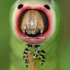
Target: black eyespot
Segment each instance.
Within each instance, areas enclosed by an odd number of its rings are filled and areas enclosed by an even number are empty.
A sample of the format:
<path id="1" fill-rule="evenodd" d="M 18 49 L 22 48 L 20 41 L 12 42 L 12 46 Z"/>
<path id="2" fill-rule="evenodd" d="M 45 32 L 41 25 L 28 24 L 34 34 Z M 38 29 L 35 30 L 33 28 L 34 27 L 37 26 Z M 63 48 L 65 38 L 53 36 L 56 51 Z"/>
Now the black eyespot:
<path id="1" fill-rule="evenodd" d="M 49 9 L 51 8 L 47 5 L 44 5 L 45 8 Z"/>
<path id="2" fill-rule="evenodd" d="M 20 4 L 18 7 L 18 9 L 21 9 L 23 6 L 23 4 Z"/>

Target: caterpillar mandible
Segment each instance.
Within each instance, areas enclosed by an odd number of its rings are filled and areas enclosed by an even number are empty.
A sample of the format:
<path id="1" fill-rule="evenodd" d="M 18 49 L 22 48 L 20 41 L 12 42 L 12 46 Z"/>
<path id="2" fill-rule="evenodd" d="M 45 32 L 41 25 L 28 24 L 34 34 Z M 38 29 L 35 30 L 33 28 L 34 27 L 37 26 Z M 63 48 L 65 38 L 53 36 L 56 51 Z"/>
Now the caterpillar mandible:
<path id="1" fill-rule="evenodd" d="M 28 70 L 28 69 L 30 70 L 28 57 L 28 53 L 31 53 L 33 57 L 32 58 L 33 63 L 34 61 L 35 70 L 44 70 L 42 69 L 51 70 L 60 70 L 59 67 L 59 46 L 61 34 L 61 12 L 59 7 L 57 3 L 53 0 L 17 0 L 12 7 L 10 15 L 10 19 L 11 31 L 11 49 L 12 47 L 11 61 L 10 70 Z"/>

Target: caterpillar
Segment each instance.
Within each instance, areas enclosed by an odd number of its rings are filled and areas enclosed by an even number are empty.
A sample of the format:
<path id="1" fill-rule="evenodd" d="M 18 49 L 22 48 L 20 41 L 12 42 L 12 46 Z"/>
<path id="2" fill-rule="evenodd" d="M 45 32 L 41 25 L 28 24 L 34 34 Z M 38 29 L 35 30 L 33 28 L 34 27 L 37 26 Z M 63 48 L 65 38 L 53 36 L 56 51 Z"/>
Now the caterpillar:
<path id="1" fill-rule="evenodd" d="M 34 62 L 35 70 L 44 70 L 42 69 L 51 70 L 60 70 L 59 63 L 59 50 L 61 35 L 61 12 L 58 4 L 53 0 L 18 0 L 13 4 L 10 14 L 10 18 L 11 34 L 11 43 L 10 41 L 12 51 L 11 56 L 11 61 L 10 70 L 30 70 L 28 57 L 28 53 L 31 53 L 32 55 L 32 61 Z"/>

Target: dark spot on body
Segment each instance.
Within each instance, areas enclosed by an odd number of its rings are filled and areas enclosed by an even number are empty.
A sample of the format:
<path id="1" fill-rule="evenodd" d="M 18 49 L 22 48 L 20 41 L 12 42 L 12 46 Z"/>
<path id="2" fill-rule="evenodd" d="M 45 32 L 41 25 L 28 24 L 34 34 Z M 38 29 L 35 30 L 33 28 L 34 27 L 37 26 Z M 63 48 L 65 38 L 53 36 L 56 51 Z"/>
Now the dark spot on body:
<path id="1" fill-rule="evenodd" d="M 49 5 L 45 5 L 43 6 L 47 9 L 50 9 L 50 6 Z"/>
<path id="2" fill-rule="evenodd" d="M 20 4 L 18 7 L 18 9 L 21 9 L 23 6 L 23 4 Z"/>

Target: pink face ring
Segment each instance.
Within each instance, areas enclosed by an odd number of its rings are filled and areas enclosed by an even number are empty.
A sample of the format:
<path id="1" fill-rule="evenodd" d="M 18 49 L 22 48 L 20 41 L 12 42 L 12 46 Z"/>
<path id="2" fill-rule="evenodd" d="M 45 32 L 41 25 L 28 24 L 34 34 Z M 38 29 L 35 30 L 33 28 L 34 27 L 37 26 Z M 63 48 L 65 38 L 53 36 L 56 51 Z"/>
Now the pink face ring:
<path id="1" fill-rule="evenodd" d="M 28 43 L 33 44 L 38 44 L 46 40 L 51 36 L 53 28 L 53 15 L 52 11 L 51 11 L 49 6 L 48 5 L 40 6 L 42 5 L 38 6 L 40 5 L 36 6 L 38 5 L 34 6 L 28 6 L 30 5 L 23 6 L 21 3 L 18 7 L 18 8 L 14 16 L 14 21 L 15 25 L 14 23 L 15 27 L 16 28 L 14 28 L 16 32 L 16 35 L 22 40 Z M 23 13 L 27 10 L 38 10 L 43 12 L 44 13 L 48 20 L 48 28 L 43 34 L 33 37 L 29 36 L 21 31 L 19 25 L 20 24 L 19 21 L 22 13 Z M 44 23 L 47 24 L 47 22 Z M 45 20 L 46 20 L 46 19 L 45 18 Z"/>

